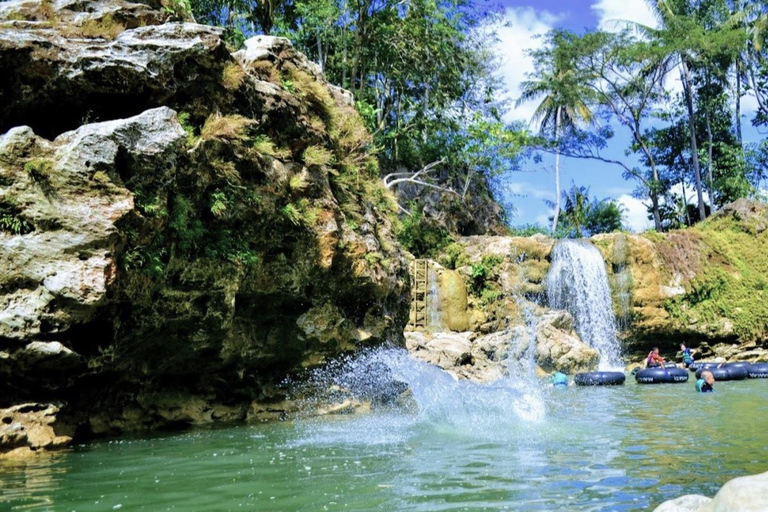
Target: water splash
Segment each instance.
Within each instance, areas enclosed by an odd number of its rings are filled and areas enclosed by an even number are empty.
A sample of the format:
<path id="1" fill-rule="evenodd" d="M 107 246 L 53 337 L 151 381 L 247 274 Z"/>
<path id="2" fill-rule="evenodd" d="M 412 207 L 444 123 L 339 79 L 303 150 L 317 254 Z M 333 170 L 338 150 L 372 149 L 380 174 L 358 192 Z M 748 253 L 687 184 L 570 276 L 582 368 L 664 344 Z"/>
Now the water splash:
<path id="1" fill-rule="evenodd" d="M 369 415 L 360 417 L 360 428 L 353 429 L 322 418 L 318 423 L 308 422 L 317 433 L 310 436 L 311 442 L 321 442 L 325 439 L 335 442 L 342 440 L 347 443 L 390 443 L 407 439 L 409 430 L 415 428 L 423 431 L 425 427 L 437 432 L 454 436 L 489 439 L 508 438 L 541 424 L 545 416 L 545 406 L 537 385 L 532 387 L 528 379 L 508 378 L 485 384 L 455 379 L 447 372 L 414 358 L 405 350 L 397 348 L 381 348 L 364 351 L 340 360 L 314 372 L 310 382 L 317 389 L 343 389 L 357 398 L 376 399 L 382 397 L 392 397 L 392 391 L 408 388 L 409 392 L 392 400 L 377 400 L 384 405 Z"/>
<path id="2" fill-rule="evenodd" d="M 550 307 L 567 310 L 574 318 L 574 326 L 581 339 L 595 349 L 600 355 L 599 369 L 603 370 L 623 368 L 620 356 L 620 347 L 617 337 L 616 325 L 605 263 L 600 252 L 591 243 L 575 240 L 564 240 L 557 243 L 552 252 L 552 264 L 547 277 L 547 290 Z"/>

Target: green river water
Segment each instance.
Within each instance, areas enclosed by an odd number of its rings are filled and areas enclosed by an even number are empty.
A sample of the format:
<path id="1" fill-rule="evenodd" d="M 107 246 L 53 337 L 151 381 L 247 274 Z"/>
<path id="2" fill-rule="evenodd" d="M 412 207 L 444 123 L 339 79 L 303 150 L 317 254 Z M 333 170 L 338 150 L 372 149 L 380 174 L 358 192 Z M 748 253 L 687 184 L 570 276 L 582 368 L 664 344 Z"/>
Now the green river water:
<path id="1" fill-rule="evenodd" d="M 265 511 L 320 510 L 519 510 L 646 510 L 667 499 L 690 493 L 712 495 L 731 477 L 768 471 L 768 379 L 717 383 L 715 394 L 695 394 L 693 383 L 639 386 L 630 377 L 623 387 L 550 389 L 532 383 L 523 388 L 507 382 L 484 386 L 450 381 L 412 367 L 411 384 L 418 406 L 417 410 L 388 409 L 363 416 L 330 417 L 189 431 L 184 433 L 90 443 L 30 461 L 0 464 L 0 510 L 106 511 L 111 510 L 261 510 Z"/>

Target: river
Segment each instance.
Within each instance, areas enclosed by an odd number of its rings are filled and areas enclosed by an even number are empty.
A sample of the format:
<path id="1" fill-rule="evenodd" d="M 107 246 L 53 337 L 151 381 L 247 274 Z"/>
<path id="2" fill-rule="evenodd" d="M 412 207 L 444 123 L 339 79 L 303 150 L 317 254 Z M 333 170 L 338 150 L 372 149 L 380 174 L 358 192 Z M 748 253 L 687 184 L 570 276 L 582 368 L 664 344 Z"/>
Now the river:
<path id="1" fill-rule="evenodd" d="M 443 382 L 432 386 L 436 373 L 421 374 L 422 384 L 411 382 L 418 407 L 381 409 L 368 415 L 296 419 L 292 421 L 194 430 L 182 433 L 88 443 L 29 461 L 0 463 L 0 510 L 104 511 L 109 510 L 261 510 L 265 511 L 322 510 L 443 511 L 452 510 L 554 510 L 587 511 L 645 510 L 671 498 L 690 493 L 713 495 L 728 478 L 768 470 L 768 430 L 767 426 L 768 380 L 717 383 L 715 394 L 696 394 L 693 383 L 638 386 L 631 377 L 623 387 L 554 389 L 532 383 L 523 389 L 506 380 L 492 385 Z"/>

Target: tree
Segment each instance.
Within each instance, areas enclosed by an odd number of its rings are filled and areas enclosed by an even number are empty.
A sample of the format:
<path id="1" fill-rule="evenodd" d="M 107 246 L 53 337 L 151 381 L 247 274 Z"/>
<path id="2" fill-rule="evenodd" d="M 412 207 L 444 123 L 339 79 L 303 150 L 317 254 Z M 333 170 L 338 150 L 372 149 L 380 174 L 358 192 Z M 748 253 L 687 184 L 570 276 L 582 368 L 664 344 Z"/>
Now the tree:
<path id="1" fill-rule="evenodd" d="M 607 199 L 599 200 L 595 198 L 589 200 L 589 187 L 577 186 L 572 181 L 571 188 L 562 191 L 562 200 L 563 208 L 560 214 L 563 221 L 560 228 L 559 233 L 567 237 L 579 237 L 590 236 L 600 233 L 611 232 L 622 228 L 622 222 L 623 208 L 613 200 Z M 552 201 L 546 201 L 551 208 L 555 205 Z"/>
<path id="2" fill-rule="evenodd" d="M 604 157 L 600 151 L 606 147 L 606 141 L 613 133 L 611 129 L 605 128 L 594 134 L 574 132 L 570 138 L 561 142 L 560 150 L 569 157 L 593 159 L 622 166 L 625 177 L 639 180 L 650 198 L 655 227 L 658 231 L 662 229 L 659 200 L 663 190 L 654 156 L 651 151 L 647 136 L 646 123 L 650 120 L 654 105 L 664 97 L 663 86 L 666 70 L 657 64 L 664 52 L 656 43 L 637 40 L 629 29 L 616 34 L 601 32 L 588 32 L 581 36 L 570 33 L 562 44 L 567 44 L 579 70 L 591 79 L 585 84 L 590 88 L 592 97 L 604 116 L 618 121 L 619 125 L 629 130 L 635 149 L 645 157 L 651 177 L 645 175 L 640 169 L 630 166 L 626 162 Z"/>
<path id="3" fill-rule="evenodd" d="M 578 124 L 582 123 L 588 125 L 592 123 L 594 116 L 588 105 L 591 90 L 585 85 L 589 79 L 577 67 L 569 46 L 567 33 L 562 31 L 553 31 L 547 34 L 547 41 L 542 49 L 528 52 L 533 59 L 536 71 L 528 76 L 528 80 L 521 83 L 521 96 L 517 101 L 517 105 L 543 97 L 533 114 L 532 123 L 539 123 L 539 133 L 550 137 L 555 149 L 555 194 L 554 211 L 551 232 L 556 233 L 560 208 L 560 160 L 559 139 L 564 132 L 571 130 Z"/>

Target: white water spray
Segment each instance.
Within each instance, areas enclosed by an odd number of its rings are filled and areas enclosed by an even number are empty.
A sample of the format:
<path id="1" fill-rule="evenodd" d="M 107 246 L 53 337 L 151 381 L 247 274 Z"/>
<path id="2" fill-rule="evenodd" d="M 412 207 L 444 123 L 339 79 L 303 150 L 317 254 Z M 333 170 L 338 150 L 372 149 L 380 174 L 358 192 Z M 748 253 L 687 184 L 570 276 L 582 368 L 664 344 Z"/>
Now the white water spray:
<path id="1" fill-rule="evenodd" d="M 620 357 L 620 351 L 606 267 L 601 254 L 593 245 L 584 241 L 564 240 L 556 244 L 552 252 L 552 263 L 547 279 L 547 290 L 550 307 L 567 310 L 574 318 L 575 329 L 583 341 L 593 347 L 600 355 L 599 370 L 606 370 L 623 368 Z"/>

